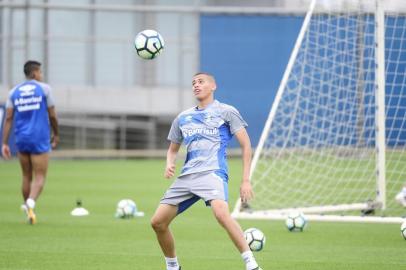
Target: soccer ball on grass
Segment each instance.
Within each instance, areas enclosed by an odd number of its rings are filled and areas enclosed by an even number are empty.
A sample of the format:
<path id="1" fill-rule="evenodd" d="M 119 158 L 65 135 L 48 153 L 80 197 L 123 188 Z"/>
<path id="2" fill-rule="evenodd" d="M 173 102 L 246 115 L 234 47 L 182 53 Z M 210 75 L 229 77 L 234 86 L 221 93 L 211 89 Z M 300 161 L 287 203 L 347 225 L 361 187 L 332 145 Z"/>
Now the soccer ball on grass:
<path id="1" fill-rule="evenodd" d="M 118 202 L 116 210 L 116 215 L 114 215 L 118 218 L 123 218 L 123 219 L 127 218 L 131 218 L 135 216 L 137 212 L 137 207 L 135 203 L 135 202 L 130 199 L 123 199 Z"/>
<path id="2" fill-rule="evenodd" d="M 160 34 L 157 31 L 153 30 L 143 30 L 137 34 L 134 41 L 134 45 L 138 55 L 142 58 L 145 59 L 150 60 L 156 58 L 163 51 L 164 47 L 164 40 Z"/>
<path id="3" fill-rule="evenodd" d="M 258 251 L 262 250 L 265 244 L 266 240 L 266 238 L 262 231 L 256 228 L 250 228 L 244 231 L 244 236 L 246 240 L 251 251 Z"/>
<path id="4" fill-rule="evenodd" d="M 298 231 L 302 232 L 306 226 L 307 225 L 307 221 L 306 218 L 303 213 L 299 212 L 292 212 L 288 214 L 288 215 L 285 222 L 286 224 L 287 229 L 290 231 Z"/>

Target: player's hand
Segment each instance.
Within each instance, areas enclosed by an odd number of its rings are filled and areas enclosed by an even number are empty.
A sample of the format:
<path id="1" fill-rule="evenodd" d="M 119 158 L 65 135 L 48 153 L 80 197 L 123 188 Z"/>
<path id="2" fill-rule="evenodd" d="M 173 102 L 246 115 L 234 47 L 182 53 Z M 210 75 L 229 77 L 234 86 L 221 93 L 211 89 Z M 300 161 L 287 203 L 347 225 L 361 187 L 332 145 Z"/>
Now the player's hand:
<path id="1" fill-rule="evenodd" d="M 250 182 L 251 181 L 244 181 L 241 183 L 240 190 L 240 196 L 242 203 L 246 203 L 253 198 L 254 195 L 252 189 Z"/>
<path id="2" fill-rule="evenodd" d="M 164 175 L 166 179 L 167 178 L 168 179 L 174 176 L 175 172 L 175 165 L 173 164 L 167 164 Z"/>
<path id="3" fill-rule="evenodd" d="M 53 149 L 55 149 L 59 143 L 59 136 L 53 136 L 51 140 L 51 145 Z"/>
<path id="4" fill-rule="evenodd" d="M 3 158 L 7 159 L 7 160 L 11 158 L 11 154 L 9 146 L 5 144 L 3 144 L 2 147 L 2 154 Z"/>

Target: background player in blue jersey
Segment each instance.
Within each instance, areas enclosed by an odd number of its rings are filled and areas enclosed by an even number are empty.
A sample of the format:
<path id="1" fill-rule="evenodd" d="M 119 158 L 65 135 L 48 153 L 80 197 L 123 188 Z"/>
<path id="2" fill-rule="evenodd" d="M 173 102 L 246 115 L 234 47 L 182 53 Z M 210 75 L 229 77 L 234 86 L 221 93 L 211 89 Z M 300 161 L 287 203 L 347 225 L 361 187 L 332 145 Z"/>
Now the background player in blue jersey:
<path id="1" fill-rule="evenodd" d="M 173 122 L 168 137 L 170 144 L 167 154 L 167 161 L 164 176 L 168 178 L 174 177 L 176 156 L 182 143 L 184 143 L 187 149 L 186 159 L 180 175 L 166 192 L 151 220 L 151 224 L 156 234 L 157 238 L 165 257 L 167 270 L 176 270 L 180 269 L 175 250 L 174 238 L 169 228 L 171 221 L 178 215 L 200 199 L 204 200 L 206 205 L 210 205 L 216 219 L 227 232 L 232 241 L 239 251 L 246 265 L 246 270 L 256 270 L 260 269 L 244 238 L 242 229 L 236 221 L 230 215 L 228 205 L 228 173 L 226 157 L 226 146 L 234 134 L 242 147 L 243 173 L 240 189 L 240 195 L 242 202 L 246 203 L 253 195 L 249 177 L 249 172 L 251 160 L 251 147 L 250 140 L 245 128 L 247 125 L 239 113 L 234 107 L 221 103 L 213 98 L 216 85 L 214 77 L 206 73 L 198 73 L 193 78 L 192 84 L 194 94 L 198 102 L 197 106 L 180 113 Z"/>
<path id="2" fill-rule="evenodd" d="M 36 220 L 36 216 L 34 212 L 36 201 L 43 189 L 48 168 L 49 154 L 52 148 L 56 147 L 59 141 L 57 120 L 54 102 L 52 98 L 50 86 L 41 82 L 42 78 L 41 63 L 34 61 L 27 61 L 24 66 L 24 72 L 27 80 L 22 83 L 15 86 L 10 92 L 6 105 L 6 117 L 3 131 L 2 154 L 5 159 L 9 159 L 11 155 L 8 141 L 11 127 L 14 119 L 14 130 L 17 149 L 22 171 L 22 193 L 24 201 L 22 207 L 26 212 L 30 224 L 35 224 Z M 51 138 L 51 127 L 53 136 Z"/>

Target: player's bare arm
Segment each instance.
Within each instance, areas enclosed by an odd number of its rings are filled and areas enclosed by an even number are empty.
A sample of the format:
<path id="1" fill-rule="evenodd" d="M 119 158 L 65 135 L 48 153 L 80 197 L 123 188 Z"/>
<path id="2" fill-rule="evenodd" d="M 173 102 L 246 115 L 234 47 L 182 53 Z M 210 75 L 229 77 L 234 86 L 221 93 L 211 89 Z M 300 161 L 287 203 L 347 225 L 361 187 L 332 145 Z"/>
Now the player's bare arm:
<path id="1" fill-rule="evenodd" d="M 8 143 L 10 131 L 12 125 L 13 117 L 13 110 L 12 108 L 8 108 L 6 111 L 6 115 L 4 123 L 2 147 L 2 155 L 5 159 L 9 159 L 11 158 L 11 154 L 10 149 Z"/>
<path id="2" fill-rule="evenodd" d="M 55 107 L 49 107 L 48 110 L 49 117 L 50 123 L 52 130 L 53 135 L 51 140 L 51 144 L 52 148 L 56 148 L 59 142 L 59 138 L 58 121 L 57 119 Z"/>
<path id="3" fill-rule="evenodd" d="M 240 145 L 242 150 L 243 172 L 243 176 L 240 188 L 240 195 L 242 202 L 246 202 L 253 198 L 253 193 L 250 181 L 250 171 L 252 151 L 250 139 L 247 132 L 245 128 L 242 128 L 236 132 L 235 135 Z"/>
<path id="4" fill-rule="evenodd" d="M 180 148 L 180 144 L 178 144 L 171 142 L 167 152 L 167 159 L 165 172 L 164 174 L 165 178 L 169 179 L 169 178 L 173 177 L 175 173 L 175 169 L 176 157 L 178 152 Z"/>

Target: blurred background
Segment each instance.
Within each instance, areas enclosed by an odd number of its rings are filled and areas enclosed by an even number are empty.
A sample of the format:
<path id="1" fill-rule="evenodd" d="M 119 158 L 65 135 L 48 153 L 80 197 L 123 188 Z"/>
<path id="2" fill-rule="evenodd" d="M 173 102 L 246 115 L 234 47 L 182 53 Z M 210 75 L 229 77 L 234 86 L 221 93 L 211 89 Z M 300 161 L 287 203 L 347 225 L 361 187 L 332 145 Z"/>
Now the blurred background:
<path id="1" fill-rule="evenodd" d="M 30 58 L 42 62 L 46 82 L 52 86 L 60 123 L 61 141 L 58 152 L 64 155 L 90 154 L 95 149 L 111 150 L 112 155 L 134 155 L 149 153 L 155 149 L 165 149 L 168 144 L 166 137 L 172 120 L 180 112 L 195 104 L 191 89 L 191 79 L 194 73 L 202 71 L 214 74 L 218 84 L 217 99 L 235 106 L 250 125 L 248 129 L 254 147 L 257 143 L 310 2 L 309 0 L 217 0 L 12 0 L 1 0 L 0 8 L 0 107 L 1 117 L 8 92 L 14 85 L 24 80 L 22 64 Z M 133 46 L 133 39 L 138 32 L 145 29 L 157 29 L 165 39 L 166 46 L 163 54 L 153 61 L 142 60 L 137 56 Z M 396 9 L 405 9 L 404 1 L 386 1 L 386 5 Z M 341 6 L 352 1 L 340 1 Z M 238 146 L 234 140 L 230 146 Z M 335 1 L 324 1 L 332 5 Z"/>
<path id="2" fill-rule="evenodd" d="M 94 149 L 112 150 L 111 155 L 134 155 L 152 153 L 144 150 L 165 149 L 168 145 L 166 138 L 172 120 L 180 112 L 196 104 L 191 89 L 191 81 L 193 74 L 199 71 L 211 72 L 216 77 L 218 85 L 216 96 L 220 101 L 234 105 L 248 122 L 253 144 L 257 143 L 287 62 L 309 4 L 310 0 L 199 1 L 181 0 L 23 0 L 9 1 L 3 0 L 0 5 L 0 106 L 4 106 L 9 90 L 16 84 L 24 80 L 23 65 L 27 59 L 42 61 L 45 81 L 51 85 L 59 118 L 61 143 L 55 154 L 70 155 L 91 154 Z M 155 29 L 161 33 L 166 43 L 164 53 L 153 61 L 142 60 L 137 56 L 133 46 L 133 39 L 138 32 L 145 29 Z M 234 140 L 231 146 L 238 146 Z"/>

